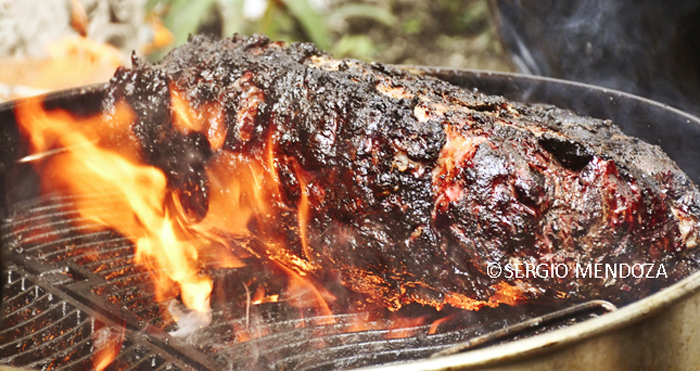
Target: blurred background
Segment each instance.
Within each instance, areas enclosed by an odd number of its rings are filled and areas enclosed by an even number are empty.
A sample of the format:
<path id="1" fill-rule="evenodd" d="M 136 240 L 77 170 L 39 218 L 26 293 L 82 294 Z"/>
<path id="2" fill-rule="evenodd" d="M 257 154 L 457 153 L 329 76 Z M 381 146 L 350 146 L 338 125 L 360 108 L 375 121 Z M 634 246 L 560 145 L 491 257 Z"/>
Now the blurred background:
<path id="1" fill-rule="evenodd" d="M 235 32 L 246 34 L 262 33 L 275 40 L 311 42 L 337 56 L 385 63 L 439 66 L 525 73 L 580 81 L 622 90 L 664 102 L 695 114 L 700 114 L 700 0 L 614 0 L 359 0 L 23 0 L 0 0 L 0 99 L 5 100 L 43 92 L 106 81 L 120 63 L 128 65 L 131 52 L 155 62 L 171 49 L 186 42 L 188 34 L 203 33 L 219 36 L 231 36 Z"/>
<path id="2" fill-rule="evenodd" d="M 487 0 L 371 0 L 365 1 L 331 0 L 26 0 L 0 0 L 0 97 L 5 100 L 52 90 L 106 81 L 121 62 L 128 65 L 131 52 L 154 62 L 174 47 L 185 43 L 189 34 L 204 33 L 219 36 L 230 36 L 236 32 L 245 34 L 262 33 L 274 40 L 295 41 L 310 41 L 336 56 L 388 63 L 438 65 L 507 71 L 515 71 L 511 59 L 501 46 Z"/>

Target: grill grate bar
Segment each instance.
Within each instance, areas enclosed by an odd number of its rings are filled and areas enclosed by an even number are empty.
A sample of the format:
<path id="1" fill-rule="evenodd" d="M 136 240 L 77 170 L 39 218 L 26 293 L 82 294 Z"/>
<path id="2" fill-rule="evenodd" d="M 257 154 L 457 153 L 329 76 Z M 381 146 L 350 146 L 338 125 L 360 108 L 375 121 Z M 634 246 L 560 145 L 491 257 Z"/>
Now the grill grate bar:
<path id="1" fill-rule="evenodd" d="M 294 354 L 290 356 L 284 357 L 282 361 L 275 363 L 281 368 L 292 363 L 299 370 L 330 369 L 336 369 L 338 363 L 357 363 L 363 359 L 370 357 L 374 358 L 386 356 L 389 361 L 399 358 L 407 358 L 412 359 L 427 356 L 438 350 L 446 347 L 444 340 L 454 340 L 455 333 L 448 334 L 426 335 L 429 326 L 421 326 L 414 328 L 409 328 L 405 330 L 416 330 L 419 337 L 392 339 L 384 338 L 391 330 L 376 330 L 354 334 L 358 338 L 365 338 L 366 340 L 356 340 L 347 344 L 342 342 L 337 345 L 332 345 L 319 349 L 312 349 L 300 354 Z M 474 328 L 461 331 L 461 338 L 468 338 L 473 336 Z M 303 361 L 312 361 L 311 365 L 305 366 Z M 337 338 L 348 336 L 348 334 L 338 334 Z M 405 357 L 395 357 L 397 352 L 401 353 Z M 330 340 L 329 337 L 323 337 L 322 340 Z M 358 349 L 364 350 L 358 354 Z M 325 360 L 320 362 L 317 360 Z"/>
<path id="2" fill-rule="evenodd" d="M 6 336 L 11 335 L 13 331 L 18 331 L 27 330 L 30 324 L 42 323 L 44 321 L 44 317 L 49 317 L 56 311 L 60 311 L 61 313 L 55 317 L 64 317 L 67 315 L 61 307 L 61 303 L 57 303 L 50 306 L 47 310 L 40 313 L 36 316 L 30 317 L 25 320 L 15 324 L 9 327 L 6 326 L 0 333 L 0 338 L 6 339 Z M 53 318 L 47 318 L 46 321 L 53 322 L 59 320 Z M 22 336 L 16 335 L 11 337 L 11 338 L 15 339 Z M 0 350 L 6 345 L 4 344 L 0 345 Z M 65 305 L 65 302 L 62 303 Z"/>
<path id="3" fill-rule="evenodd" d="M 137 367 L 147 360 L 138 360 L 138 352 L 132 345 L 128 344 L 123 346 L 117 356 L 106 369 L 110 371 L 119 370 L 119 371 L 132 370 L 137 370 Z M 86 355 L 75 360 L 75 361 L 65 365 L 60 368 L 62 370 L 72 370 L 85 369 L 78 366 L 89 365 L 91 369 L 93 365 L 93 357 L 92 352 Z"/>
<path id="4" fill-rule="evenodd" d="M 43 295 L 33 296 L 20 311 L 29 313 L 24 320 L 31 320 L 27 333 L 19 331 L 18 321 L 12 326 L 2 328 L 0 335 L 2 342 L 0 346 L 0 365 L 4 364 L 19 367 L 42 369 L 75 370 L 92 368 L 93 338 L 95 331 L 95 321 L 99 320 L 105 326 L 120 328 L 126 324 L 117 325 L 95 312 L 90 308 L 83 308 L 79 301 L 74 305 L 65 302 L 70 297 L 71 290 L 63 291 L 61 287 L 43 286 L 50 283 L 39 280 L 32 275 L 11 264 L 7 288 L 23 281 L 31 292 L 35 292 L 33 287 L 37 286 Z M 140 345 L 134 348 L 132 338 L 141 339 L 141 336 L 125 328 L 124 344 L 115 361 L 105 371 L 120 371 L 130 368 L 137 370 L 152 370 L 156 368 L 171 370 L 192 369 L 186 366 L 180 358 L 195 365 L 194 369 L 209 370 L 203 363 L 192 360 L 191 356 L 170 347 L 158 347 L 158 337 L 145 342 L 139 339 Z M 24 261 L 23 256 L 10 254 L 11 261 Z M 15 290 L 20 289 L 20 285 L 15 285 Z"/>
<path id="5" fill-rule="evenodd" d="M 38 211 L 32 215 L 18 219 L 10 217 L 7 221 L 5 225 L 9 227 L 20 227 L 24 225 L 28 226 L 19 230 L 21 232 L 27 232 L 35 230 L 39 230 L 48 226 L 52 226 L 56 223 L 65 224 L 71 224 L 75 221 L 81 221 L 89 220 L 80 216 L 80 213 L 74 210 L 67 210 L 63 207 L 55 208 L 53 206 L 34 211 Z M 95 208 L 90 211 L 98 211 L 107 210 L 108 213 L 110 209 L 103 208 Z M 36 223 L 47 220 L 49 223 Z M 57 211 L 45 212 L 49 210 L 59 210 Z"/>
<path id="6" fill-rule="evenodd" d="M 47 293 L 43 293 L 43 289 L 38 286 L 31 286 L 35 289 L 31 291 L 35 291 L 42 290 L 42 295 L 37 297 L 37 294 L 29 291 L 25 291 L 18 295 L 12 300 L 8 300 L 7 304 L 4 304 L 9 311 L 4 315 L 8 317 L 13 316 L 17 314 L 21 311 L 26 309 L 21 301 L 21 299 L 29 299 L 33 297 L 37 302 L 44 301 L 49 301 L 52 299 L 51 294 Z M 19 307 L 16 309 L 12 308 Z"/>
<path id="7" fill-rule="evenodd" d="M 76 344 L 80 345 L 83 341 L 90 340 L 89 335 L 86 339 L 85 331 L 89 331 L 89 325 L 83 321 L 77 325 L 72 325 L 58 336 L 52 337 L 45 331 L 38 332 L 33 339 L 39 340 L 41 335 L 48 335 L 41 340 L 47 340 L 38 345 L 30 347 L 27 351 L 20 352 L 13 356 L 12 360 L 21 364 L 27 365 L 28 368 L 33 368 L 42 361 L 51 357 L 59 348 L 61 352 L 72 349 Z M 41 361 L 30 363 L 37 359 Z M 65 321 L 60 324 L 66 324 Z"/>
<path id="8" fill-rule="evenodd" d="M 133 263 L 134 251 L 134 247 L 129 241 L 128 244 L 123 245 L 112 248 L 106 248 L 100 252 L 102 259 L 92 262 L 87 262 L 83 265 L 88 269 L 103 276 L 106 276 L 110 274 L 126 268 L 135 268 Z M 102 265 L 106 268 L 99 269 Z M 110 255 L 115 254 L 115 257 Z"/>
<path id="9" fill-rule="evenodd" d="M 77 358 L 69 363 L 59 367 L 57 370 L 85 370 L 93 368 L 93 358 L 92 354 L 88 354 Z"/>
<path id="10" fill-rule="evenodd" d="M 40 239 L 45 239 L 49 241 L 29 247 L 23 248 L 23 253 L 37 253 L 45 257 L 45 254 L 41 254 L 44 248 L 52 248 L 54 250 L 61 245 L 68 244 L 75 241 L 79 241 L 88 238 L 94 238 L 102 235 L 111 234 L 111 231 L 104 231 L 94 232 L 100 225 L 96 224 L 92 226 L 74 226 L 68 229 L 47 232 L 41 235 L 31 236 L 23 239 L 23 242 L 28 244 L 31 240 Z M 70 235 L 62 239 L 54 239 L 49 237 L 57 236 L 60 237 L 66 235 Z"/>
<path id="11" fill-rule="evenodd" d="M 120 236 L 111 239 L 107 239 L 91 242 L 87 242 L 73 246 L 67 246 L 62 249 L 53 251 L 42 255 L 42 259 L 45 259 L 49 261 L 56 262 L 61 261 L 67 258 L 76 259 L 81 258 L 88 253 L 81 255 L 60 255 L 60 254 L 73 251 L 85 251 L 91 248 L 100 249 L 99 253 L 101 254 L 125 248 L 132 248 L 129 240 Z M 109 248 L 101 249 L 104 245 L 122 241 L 126 241 L 130 244 L 122 247 L 114 248 Z M 113 233 L 109 231 L 103 231 L 101 232 L 110 235 Z M 58 258 L 53 258 L 59 254 Z M 91 253 L 95 255 L 95 252 Z"/>
<path id="12" fill-rule="evenodd" d="M 131 286 L 126 285 L 122 288 L 114 289 L 115 286 L 107 285 L 96 288 L 94 291 L 101 295 L 109 295 L 110 298 L 113 298 L 122 304 L 128 304 L 129 302 L 125 300 L 119 299 L 134 294 L 139 294 L 150 291 L 152 289 L 152 285 L 147 283 L 143 283 Z"/>
<path id="13" fill-rule="evenodd" d="M 59 368 L 67 364 L 72 363 L 72 359 L 76 358 L 75 356 L 71 357 L 71 355 L 89 353 L 92 348 L 92 338 L 88 335 L 75 342 L 71 342 L 70 346 L 62 349 L 58 356 L 52 360 L 52 364 L 54 367 Z M 36 366 L 44 365 L 46 362 L 45 356 L 43 357 L 36 357 L 41 360 L 28 364 L 25 368 L 32 369 L 39 368 Z M 46 349 L 48 354 L 53 354 L 54 350 L 50 349 Z"/>
<path id="14" fill-rule="evenodd" d="M 35 222 L 47 219 L 61 218 L 70 220 L 74 216 L 79 216 L 78 212 L 74 210 L 66 210 L 67 204 L 65 205 L 45 205 L 47 206 L 32 208 L 32 215 L 22 215 L 22 218 L 13 218 L 11 217 L 6 220 L 5 225 L 9 227 L 14 227 L 25 224 L 29 225 L 31 226 L 24 230 L 30 230 L 33 228 L 41 228 L 43 224 L 36 225 Z M 53 211 L 58 210 L 60 211 Z"/>
<path id="15" fill-rule="evenodd" d="M 536 329 L 553 322 L 571 319 L 580 314 L 592 313 L 598 310 L 605 312 L 611 312 L 618 309 L 611 303 L 603 300 L 591 300 L 564 309 L 526 320 L 480 336 L 470 339 L 464 343 L 455 345 L 434 354 L 432 357 L 439 357 L 458 353 L 500 340 L 510 338 L 518 334 L 531 330 Z"/>
<path id="16" fill-rule="evenodd" d="M 59 333 L 63 334 L 65 330 L 69 330 L 82 324 L 76 320 L 77 324 L 68 324 L 71 320 L 75 321 L 77 317 L 77 310 L 72 310 L 71 312 L 40 328 L 39 330 L 33 330 L 37 327 L 33 325 L 34 329 L 30 328 L 25 329 L 30 333 L 19 335 L 19 334 L 11 340 L 7 335 L 11 335 L 10 330 L 4 330 L 0 333 L 7 342 L 0 347 L 0 352 L 11 347 L 14 344 L 23 342 L 28 343 L 36 342 L 34 340 L 42 338 L 42 335 L 53 333 Z M 37 318 L 36 316 L 31 319 Z"/>
<path id="17" fill-rule="evenodd" d="M 118 267 L 110 271 L 101 271 L 100 274 L 105 280 L 111 284 L 116 283 L 132 280 L 143 283 L 144 285 L 148 284 L 143 280 L 151 275 L 149 272 L 145 270 L 142 265 L 135 265 L 130 267 Z M 133 273 L 129 272 L 133 270 Z"/>
<path id="18" fill-rule="evenodd" d="M 300 371 L 333 370 L 360 367 L 364 365 L 370 360 L 374 363 L 386 365 L 399 363 L 407 361 L 415 359 L 423 358 L 440 348 L 440 346 L 429 346 L 420 348 L 416 347 L 401 349 L 397 349 L 373 351 L 369 350 L 364 353 L 357 354 L 355 353 L 349 356 L 337 356 L 332 355 L 324 356 L 321 362 L 314 358 L 314 364 L 306 366 L 302 364 L 295 364 L 295 370 Z M 276 366 L 284 367 L 286 365 L 277 363 Z"/>
<path id="19" fill-rule="evenodd" d="M 9 297 L 4 298 L 3 302 L 5 306 L 14 301 L 20 300 L 22 295 L 30 295 L 31 291 L 35 290 L 37 286 L 33 285 L 28 289 L 24 288 L 25 282 L 18 280 L 5 287 L 6 292 L 8 291 L 12 292 L 16 286 L 21 286 L 20 290 L 15 296 Z"/>

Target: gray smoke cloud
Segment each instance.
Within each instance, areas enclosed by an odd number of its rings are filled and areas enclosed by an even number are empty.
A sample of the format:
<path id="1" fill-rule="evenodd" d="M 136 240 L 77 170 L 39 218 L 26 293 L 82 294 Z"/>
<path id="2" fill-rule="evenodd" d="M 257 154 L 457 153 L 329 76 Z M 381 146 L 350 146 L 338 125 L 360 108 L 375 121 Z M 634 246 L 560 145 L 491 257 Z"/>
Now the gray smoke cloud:
<path id="1" fill-rule="evenodd" d="M 513 55 L 514 60 L 521 72 L 583 82 L 615 89 L 643 96 L 666 103 L 694 114 L 700 114 L 700 0 L 663 1 L 655 0 L 572 0 L 568 1 L 546 0 L 494 0 L 493 4 L 499 23 L 499 29 L 504 43 Z"/>

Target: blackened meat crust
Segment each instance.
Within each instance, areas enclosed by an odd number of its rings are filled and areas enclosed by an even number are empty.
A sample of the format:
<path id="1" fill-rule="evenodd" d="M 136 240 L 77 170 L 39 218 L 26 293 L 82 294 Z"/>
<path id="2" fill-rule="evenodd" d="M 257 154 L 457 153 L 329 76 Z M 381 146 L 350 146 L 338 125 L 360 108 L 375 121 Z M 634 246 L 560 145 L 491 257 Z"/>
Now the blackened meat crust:
<path id="1" fill-rule="evenodd" d="M 273 234 L 282 241 L 288 264 L 317 275 L 335 275 L 351 290 L 366 294 L 370 300 L 394 309 L 413 302 L 440 307 L 447 305 L 472 309 L 501 302 L 606 299 L 618 304 L 629 302 L 678 280 L 697 268 L 694 257 L 698 238 L 700 194 L 695 186 L 659 148 L 626 136 L 611 122 L 582 117 L 553 107 L 524 105 L 464 90 L 437 79 L 413 75 L 395 68 L 349 60 L 336 60 L 307 43 L 287 45 L 256 36 L 219 40 L 195 37 L 154 66 L 135 61 L 132 69 L 119 69 L 110 84 L 107 111 L 116 100 L 125 99 L 133 106 L 139 119 L 133 129 L 144 147 L 144 160 L 164 170 L 172 187 L 181 190 L 188 215 L 196 222 L 207 214 L 210 183 L 205 169 L 224 152 L 237 154 L 269 167 L 279 182 L 282 198 L 276 204 L 278 225 L 273 228 L 250 225 L 254 235 Z M 173 126 L 172 89 L 182 93 L 195 110 L 222 112 L 226 135 L 219 138 L 205 131 L 182 132 Z M 654 276 L 663 262 L 667 278 L 576 278 L 575 269 L 597 263 L 655 263 Z M 527 265 L 568 266 L 567 277 L 507 277 L 504 270 L 498 278 L 488 267 L 496 265 L 502 267 Z M 248 250 L 257 255 L 271 254 L 260 245 L 248 244 Z M 309 206 L 307 217 L 299 209 L 303 198 Z"/>

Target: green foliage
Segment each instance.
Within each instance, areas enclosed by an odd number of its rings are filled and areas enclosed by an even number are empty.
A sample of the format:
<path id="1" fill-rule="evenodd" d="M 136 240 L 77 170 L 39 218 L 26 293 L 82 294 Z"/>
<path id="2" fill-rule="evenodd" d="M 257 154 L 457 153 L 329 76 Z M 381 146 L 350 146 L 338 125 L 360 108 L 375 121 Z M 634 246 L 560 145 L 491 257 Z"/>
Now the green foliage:
<path id="1" fill-rule="evenodd" d="M 409 35 L 416 34 L 423 30 L 423 23 L 421 19 L 417 17 L 413 17 L 403 22 L 401 26 L 404 32 Z"/>
<path id="2" fill-rule="evenodd" d="M 399 23 L 395 16 L 385 9 L 374 5 L 364 4 L 349 4 L 342 6 L 323 16 L 317 13 L 306 0 L 270 0 L 262 18 L 256 22 L 247 21 L 243 16 L 244 0 L 149 0 L 146 5 L 147 10 L 161 12 L 164 25 L 174 34 L 173 47 L 185 43 L 189 34 L 197 33 L 211 19 L 210 15 L 216 11 L 220 12 L 222 36 L 229 36 L 236 32 L 248 34 L 256 32 L 268 35 L 271 39 L 289 41 L 311 41 L 323 50 L 331 50 L 338 54 L 368 59 L 375 53 L 376 47 L 369 37 L 360 35 L 344 35 L 334 43 L 331 42 L 330 25 L 352 18 L 367 18 L 390 27 Z"/>
<path id="3" fill-rule="evenodd" d="M 352 35 L 346 34 L 336 43 L 333 49 L 333 53 L 335 56 L 340 58 L 345 57 L 351 57 L 366 60 L 372 60 L 377 49 L 371 39 L 365 35 Z"/>
<path id="4" fill-rule="evenodd" d="M 458 22 L 463 25 L 471 25 L 480 21 L 487 17 L 489 10 L 487 1 L 473 1 L 462 13 L 461 11 L 461 15 L 458 19 Z"/>
<path id="5" fill-rule="evenodd" d="M 237 32 L 243 32 L 246 26 L 246 22 L 243 16 L 243 12 L 244 0 L 228 0 L 222 4 L 221 13 L 222 11 L 223 29 L 223 36 L 230 36 Z"/>
<path id="6" fill-rule="evenodd" d="M 252 31 L 266 35 L 274 40 L 290 41 L 294 41 L 298 39 L 296 35 L 294 19 L 287 13 L 278 7 L 272 6 L 268 6 L 261 20 L 260 20 Z M 245 34 L 249 32 L 241 32 Z"/>
<path id="7" fill-rule="evenodd" d="M 307 0 L 282 0 L 291 14 L 302 26 L 307 37 L 321 49 L 328 50 L 330 46 L 329 36 L 324 22 L 322 17 L 316 13 L 310 5 Z"/>
<path id="8" fill-rule="evenodd" d="M 437 6 L 442 8 L 445 14 L 450 15 L 444 19 L 454 35 L 461 35 L 471 32 L 479 32 L 485 21 L 490 17 L 488 0 L 437 0 Z"/>
<path id="9" fill-rule="evenodd" d="M 196 33 L 199 28 L 208 17 L 213 7 L 216 3 L 216 0 L 199 0 L 195 1 L 183 0 L 170 0 L 169 9 L 163 20 L 164 24 L 170 29 L 173 34 L 175 45 L 180 45 L 186 42 L 188 35 L 192 33 Z"/>
<path id="10" fill-rule="evenodd" d="M 397 24 L 398 20 L 392 13 L 385 9 L 374 5 L 365 4 L 361 4 L 348 4 L 340 7 L 331 12 L 328 16 L 328 24 L 336 23 L 355 17 L 372 19 L 387 26 L 391 27 Z"/>
<path id="11" fill-rule="evenodd" d="M 236 32 L 244 34 L 262 33 L 275 40 L 291 41 L 311 41 L 321 49 L 329 51 L 339 57 L 351 57 L 367 60 L 381 59 L 381 53 L 388 47 L 376 44 L 376 32 L 393 37 L 422 39 L 429 37 L 440 43 L 453 42 L 448 39 L 440 39 L 439 34 L 423 35 L 436 32 L 434 23 L 426 23 L 427 13 L 401 11 L 394 14 L 389 10 L 400 5 L 400 0 L 389 0 L 383 3 L 346 2 L 321 14 L 312 7 L 308 0 L 268 0 L 263 16 L 257 22 L 243 18 L 244 0 L 148 0 L 146 9 L 160 14 L 164 24 L 174 35 L 173 47 L 185 43 L 188 35 L 205 30 L 219 32 L 224 36 L 231 36 Z M 457 37 L 461 35 L 479 33 L 478 29 L 483 28 L 484 20 L 489 18 L 488 0 L 436 0 L 430 6 L 431 11 L 440 17 L 439 31 Z M 363 33 L 367 28 L 375 30 L 372 34 Z M 218 22 L 214 27 L 207 23 Z M 351 25 L 351 32 L 344 32 Z"/>

